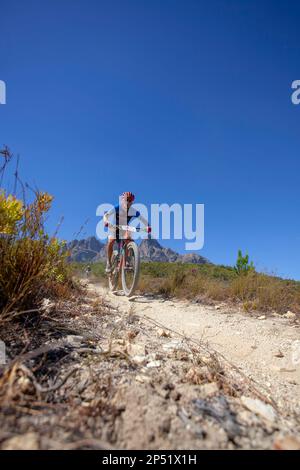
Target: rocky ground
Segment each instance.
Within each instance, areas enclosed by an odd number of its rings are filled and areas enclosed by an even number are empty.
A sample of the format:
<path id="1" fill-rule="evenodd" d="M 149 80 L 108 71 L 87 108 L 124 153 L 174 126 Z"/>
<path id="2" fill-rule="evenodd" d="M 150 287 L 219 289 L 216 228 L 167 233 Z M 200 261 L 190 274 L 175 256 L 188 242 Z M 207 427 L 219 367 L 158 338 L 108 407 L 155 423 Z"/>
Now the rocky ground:
<path id="1" fill-rule="evenodd" d="M 299 326 L 294 318 L 248 318 L 237 312 L 227 312 L 226 306 L 208 307 L 186 302 L 168 301 L 143 296 L 128 300 L 120 295 L 114 296 L 101 287 L 89 284 L 79 300 L 62 302 L 58 305 L 45 301 L 40 322 L 16 326 L 14 331 L 2 330 L 2 338 L 7 343 L 8 363 L 2 367 L 0 381 L 0 444 L 2 449 L 22 448 L 41 449 L 110 449 L 271 449 L 300 448 L 299 365 L 293 346 L 299 337 Z M 290 354 L 294 354 L 294 362 L 291 366 Z"/>

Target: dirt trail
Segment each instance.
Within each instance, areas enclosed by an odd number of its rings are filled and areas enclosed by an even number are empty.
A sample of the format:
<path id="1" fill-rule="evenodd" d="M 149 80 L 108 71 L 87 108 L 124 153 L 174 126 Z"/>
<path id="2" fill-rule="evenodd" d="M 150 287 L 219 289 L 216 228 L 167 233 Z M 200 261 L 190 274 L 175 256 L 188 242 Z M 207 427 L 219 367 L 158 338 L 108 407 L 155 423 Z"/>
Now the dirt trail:
<path id="1" fill-rule="evenodd" d="M 137 296 L 129 300 L 123 295 L 113 295 L 103 286 L 85 282 L 80 295 L 57 304 L 46 299 L 46 315 L 37 327 L 27 328 L 26 338 L 20 325 L 16 324 L 14 331 L 7 331 L 8 357 L 12 359 L 2 371 L 0 401 L 0 449 L 8 449 L 206 449 L 300 449 L 300 357 L 299 324 L 296 319 L 273 317 L 259 319 L 224 305 L 217 308 L 180 300 L 166 300 L 157 297 Z"/>
<path id="2" fill-rule="evenodd" d="M 153 297 L 139 296 L 134 297 L 130 300 L 120 293 L 116 295 L 109 292 L 105 287 L 97 285 L 96 290 L 102 295 L 107 296 L 111 304 L 121 310 L 127 311 L 130 304 L 136 315 L 145 316 L 162 324 L 166 327 L 193 338 L 209 344 L 210 347 L 222 354 L 250 377 L 266 388 L 282 410 L 299 412 L 300 386 L 300 325 L 288 319 L 274 316 L 261 319 L 258 314 L 252 318 L 250 314 L 240 312 L 224 305 L 217 309 L 215 307 L 199 305 L 188 301 L 158 299 Z"/>

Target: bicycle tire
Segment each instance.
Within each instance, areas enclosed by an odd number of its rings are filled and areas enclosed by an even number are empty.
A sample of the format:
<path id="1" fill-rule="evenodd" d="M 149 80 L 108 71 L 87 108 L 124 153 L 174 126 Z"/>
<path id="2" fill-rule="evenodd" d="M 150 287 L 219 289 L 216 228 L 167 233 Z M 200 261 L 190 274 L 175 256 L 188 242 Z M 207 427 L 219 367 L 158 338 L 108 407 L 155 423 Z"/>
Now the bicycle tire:
<path id="1" fill-rule="evenodd" d="M 139 278 L 140 270 L 140 260 L 139 251 L 138 247 L 134 241 L 132 241 L 127 244 L 126 249 L 127 250 L 132 250 L 134 255 L 134 269 L 133 280 L 131 286 L 127 286 L 126 281 L 126 274 L 125 276 L 126 268 L 126 259 L 123 260 L 121 274 L 122 286 L 124 294 L 128 297 L 132 296 L 137 286 Z"/>
<path id="2" fill-rule="evenodd" d="M 117 261 L 118 256 L 114 254 L 113 254 L 111 258 L 111 262 L 112 270 L 108 275 L 109 290 L 112 292 L 116 291 L 118 286 L 119 274 L 118 270 Z"/>

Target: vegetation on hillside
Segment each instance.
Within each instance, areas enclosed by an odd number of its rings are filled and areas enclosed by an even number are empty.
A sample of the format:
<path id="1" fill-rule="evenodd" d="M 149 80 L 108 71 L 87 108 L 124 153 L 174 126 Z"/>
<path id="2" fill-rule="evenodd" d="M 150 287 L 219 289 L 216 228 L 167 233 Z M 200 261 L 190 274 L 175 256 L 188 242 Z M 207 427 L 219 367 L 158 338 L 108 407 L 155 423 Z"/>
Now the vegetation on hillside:
<path id="1" fill-rule="evenodd" d="M 234 267 L 208 264 L 200 265 L 175 263 L 145 262 L 141 263 L 141 276 L 139 284 L 140 293 L 162 295 L 168 297 L 184 298 L 206 303 L 227 301 L 242 305 L 246 311 L 275 311 L 279 313 L 286 313 L 289 309 L 295 313 L 300 313 L 300 282 L 282 279 L 278 277 L 256 272 L 248 259 L 247 264 L 252 268 L 239 270 Z M 91 278 L 97 281 L 106 282 L 105 268 L 102 262 L 91 264 Z M 86 263 L 73 263 L 73 269 L 77 274 L 84 275 Z"/>

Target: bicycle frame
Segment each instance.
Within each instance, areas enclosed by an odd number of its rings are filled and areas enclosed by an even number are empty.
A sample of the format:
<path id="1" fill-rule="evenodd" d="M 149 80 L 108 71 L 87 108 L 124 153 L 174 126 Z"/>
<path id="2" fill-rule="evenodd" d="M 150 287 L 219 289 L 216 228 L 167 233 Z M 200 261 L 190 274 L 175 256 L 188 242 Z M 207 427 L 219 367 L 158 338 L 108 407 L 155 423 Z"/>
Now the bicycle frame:
<path id="1" fill-rule="evenodd" d="M 118 264 L 117 269 L 118 267 L 118 271 L 120 271 L 122 267 L 122 265 L 125 259 L 126 251 L 126 245 L 132 240 L 130 239 L 122 239 L 124 240 L 119 240 L 117 241 L 118 247 L 118 258 L 119 256 Z"/>

